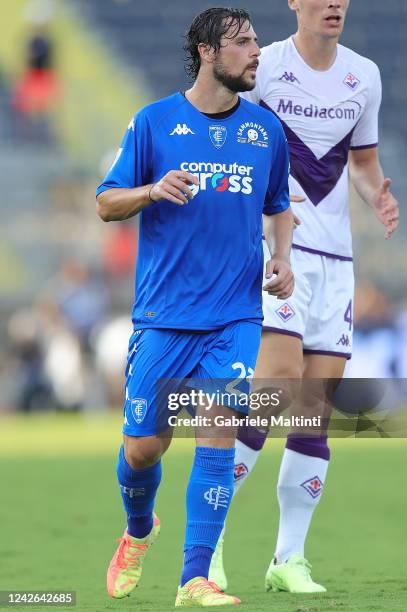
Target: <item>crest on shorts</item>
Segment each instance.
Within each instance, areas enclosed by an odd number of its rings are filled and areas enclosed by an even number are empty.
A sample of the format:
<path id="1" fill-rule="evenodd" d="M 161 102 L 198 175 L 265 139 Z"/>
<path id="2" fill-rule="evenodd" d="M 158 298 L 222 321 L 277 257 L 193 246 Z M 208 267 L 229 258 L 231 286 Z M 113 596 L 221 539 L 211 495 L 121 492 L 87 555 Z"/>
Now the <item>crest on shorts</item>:
<path id="1" fill-rule="evenodd" d="M 275 311 L 284 323 L 285 322 L 286 322 L 295 316 L 295 312 L 291 306 L 287 303 L 285 303 Z"/>
<path id="2" fill-rule="evenodd" d="M 131 400 L 131 404 L 130 404 L 133 417 L 136 423 L 139 424 L 143 421 L 146 415 L 147 409 L 148 403 L 147 405 L 147 400 L 139 398 Z"/>
<path id="3" fill-rule="evenodd" d="M 301 485 L 311 496 L 314 499 L 320 496 L 323 487 L 323 483 L 317 475 L 312 478 L 303 482 Z"/>
<path id="4" fill-rule="evenodd" d="M 351 73 L 348 73 L 345 78 L 343 82 L 353 91 L 357 88 L 360 83 L 360 80 Z"/>
<path id="5" fill-rule="evenodd" d="M 220 149 L 225 144 L 227 136 L 227 128 L 222 125 L 215 125 L 213 126 L 209 126 L 209 133 L 210 139 L 212 143 L 215 148 Z"/>

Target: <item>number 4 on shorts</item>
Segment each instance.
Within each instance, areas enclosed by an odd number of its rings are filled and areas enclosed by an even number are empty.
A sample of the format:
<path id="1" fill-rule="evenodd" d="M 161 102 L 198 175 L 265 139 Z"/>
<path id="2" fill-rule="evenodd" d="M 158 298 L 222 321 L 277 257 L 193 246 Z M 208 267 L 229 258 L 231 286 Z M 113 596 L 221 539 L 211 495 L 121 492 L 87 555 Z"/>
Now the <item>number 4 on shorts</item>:
<path id="1" fill-rule="evenodd" d="M 346 321 L 349 325 L 349 331 L 353 330 L 352 329 L 353 320 L 352 317 L 352 300 L 350 300 L 345 312 L 344 317 L 345 323 Z"/>

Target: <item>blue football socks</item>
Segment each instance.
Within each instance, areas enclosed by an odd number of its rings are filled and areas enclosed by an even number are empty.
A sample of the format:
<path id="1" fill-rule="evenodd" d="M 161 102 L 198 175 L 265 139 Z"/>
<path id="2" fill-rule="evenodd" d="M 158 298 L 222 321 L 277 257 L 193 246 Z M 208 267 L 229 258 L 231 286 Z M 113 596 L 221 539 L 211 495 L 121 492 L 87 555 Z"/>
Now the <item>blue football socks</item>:
<path id="1" fill-rule="evenodd" d="M 223 527 L 233 494 L 234 466 L 235 449 L 196 447 L 195 457 L 187 490 L 186 501 L 187 518 L 184 551 L 184 564 L 181 577 L 181 586 L 193 578 L 199 576 L 208 577 L 210 562 Z"/>
<path id="2" fill-rule="evenodd" d="M 127 462 L 125 458 L 123 445 L 119 453 L 117 467 L 117 475 L 119 483 L 124 507 L 128 520 L 128 533 L 132 536 L 138 538 L 143 538 L 151 532 L 153 525 L 153 510 L 156 493 L 161 480 L 162 469 L 160 461 L 154 465 L 145 469 L 139 470 L 134 470 Z"/>

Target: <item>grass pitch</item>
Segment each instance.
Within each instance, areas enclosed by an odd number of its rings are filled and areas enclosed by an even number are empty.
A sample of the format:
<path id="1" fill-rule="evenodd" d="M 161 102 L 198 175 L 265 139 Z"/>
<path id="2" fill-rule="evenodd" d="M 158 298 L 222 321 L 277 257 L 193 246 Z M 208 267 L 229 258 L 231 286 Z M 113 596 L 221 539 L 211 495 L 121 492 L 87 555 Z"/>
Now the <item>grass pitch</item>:
<path id="1" fill-rule="evenodd" d="M 0 590 L 76 590 L 77 607 L 58 609 L 83 611 L 121 610 L 159 611 L 173 608 L 182 559 L 185 490 L 193 453 L 193 441 L 175 440 L 165 459 L 163 481 L 158 495 L 157 510 L 162 521 L 162 533 L 147 558 L 141 584 L 130 598 L 119 601 L 110 600 L 105 593 L 105 570 L 124 528 L 124 518 L 115 476 L 116 449 L 120 441 L 121 419 L 120 415 L 97 420 L 86 418 L 31 418 L 27 420 L 2 420 L 0 424 L 0 477 L 2 485 L 0 511 Z M 265 593 L 263 589 L 264 574 L 273 552 L 278 518 L 275 487 L 283 443 L 279 440 L 268 442 L 254 473 L 237 495 L 230 512 L 225 545 L 225 559 L 230 585 L 229 592 L 238 595 L 244 603 L 240 609 L 254 612 L 269 610 L 297 612 L 373 610 L 407 610 L 407 590 L 405 552 L 405 525 L 407 490 L 405 486 L 406 442 L 401 440 L 340 440 L 331 442 L 332 460 L 325 494 L 315 516 L 306 552 L 313 565 L 313 577 L 328 588 L 328 594 L 311 596 Z"/>

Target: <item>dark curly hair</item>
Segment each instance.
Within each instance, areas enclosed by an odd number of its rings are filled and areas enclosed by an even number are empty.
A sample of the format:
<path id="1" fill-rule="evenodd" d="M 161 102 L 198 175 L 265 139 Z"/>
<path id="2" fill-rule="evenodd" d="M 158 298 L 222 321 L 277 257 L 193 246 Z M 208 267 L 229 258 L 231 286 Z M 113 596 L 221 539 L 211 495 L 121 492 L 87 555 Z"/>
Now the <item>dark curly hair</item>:
<path id="1" fill-rule="evenodd" d="M 201 64 L 198 46 L 201 43 L 207 44 L 217 52 L 221 46 L 221 38 L 224 36 L 230 39 L 234 38 L 241 30 L 245 22 L 251 23 L 250 13 L 244 9 L 225 7 L 213 7 L 202 12 L 196 16 L 185 35 L 185 43 L 183 48 L 186 54 L 186 59 L 185 70 L 192 80 L 196 80 Z"/>

